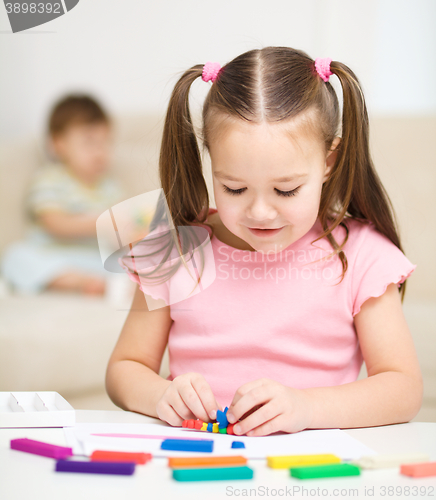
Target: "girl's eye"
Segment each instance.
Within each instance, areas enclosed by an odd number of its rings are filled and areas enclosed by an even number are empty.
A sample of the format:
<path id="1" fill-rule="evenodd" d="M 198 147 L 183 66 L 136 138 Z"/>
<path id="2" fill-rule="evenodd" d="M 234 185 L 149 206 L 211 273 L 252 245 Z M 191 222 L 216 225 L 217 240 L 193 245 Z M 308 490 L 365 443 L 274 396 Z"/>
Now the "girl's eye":
<path id="1" fill-rule="evenodd" d="M 236 190 L 232 190 L 226 186 L 223 186 L 225 192 L 230 193 L 228 194 L 236 195 L 241 193 L 245 190 L 243 188 L 241 189 Z"/>
<path id="2" fill-rule="evenodd" d="M 299 187 L 293 190 L 289 191 L 283 191 L 277 190 L 278 193 L 282 196 L 288 197 L 290 196 L 294 196 L 298 193 Z"/>
<path id="3" fill-rule="evenodd" d="M 281 191 L 276 189 L 277 193 L 282 196 L 288 197 L 290 196 L 294 196 L 298 193 L 299 187 L 291 191 Z M 225 192 L 226 192 L 233 195 L 237 195 L 242 193 L 246 188 L 242 188 L 237 190 L 232 190 L 227 187 L 228 186 L 223 186 Z"/>

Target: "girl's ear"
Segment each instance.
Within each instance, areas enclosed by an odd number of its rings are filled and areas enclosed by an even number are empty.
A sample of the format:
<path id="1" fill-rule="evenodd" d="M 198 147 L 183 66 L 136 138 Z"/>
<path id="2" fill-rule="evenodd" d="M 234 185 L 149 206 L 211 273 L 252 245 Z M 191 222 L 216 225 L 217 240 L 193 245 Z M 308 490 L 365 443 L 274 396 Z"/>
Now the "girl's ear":
<path id="1" fill-rule="evenodd" d="M 338 147 L 341 141 L 341 137 L 335 137 L 329 150 L 326 157 L 326 166 L 325 173 L 323 181 L 324 182 L 327 180 L 336 161 L 338 151 Z"/>

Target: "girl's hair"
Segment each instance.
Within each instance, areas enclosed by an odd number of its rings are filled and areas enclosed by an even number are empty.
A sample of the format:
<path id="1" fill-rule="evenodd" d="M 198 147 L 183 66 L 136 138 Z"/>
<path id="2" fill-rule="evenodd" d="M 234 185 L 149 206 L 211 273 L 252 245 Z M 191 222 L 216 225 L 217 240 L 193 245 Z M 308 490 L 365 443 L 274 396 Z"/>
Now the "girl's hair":
<path id="1" fill-rule="evenodd" d="M 286 122 L 307 111 L 308 123 L 321 137 L 327 153 L 342 124 L 342 137 L 335 163 L 328 178 L 323 185 L 318 216 L 325 231 L 316 241 L 326 236 L 342 263 L 342 281 L 348 266 L 346 255 L 342 250 L 348 238 L 347 218 L 354 218 L 364 222 L 371 221 L 376 229 L 402 250 L 393 208 L 390 200 L 376 172 L 370 155 L 368 114 L 359 80 L 350 68 L 340 62 L 332 61 L 330 70 L 340 81 L 343 94 L 343 111 L 341 120 L 339 104 L 335 91 L 331 84 L 322 80 L 316 72 L 314 61 L 305 52 L 286 47 L 268 47 L 249 51 L 238 56 L 221 68 L 207 95 L 203 108 L 201 138 L 206 149 L 226 124 L 238 119 L 255 124 Z M 199 223 L 209 225 L 205 221 L 209 211 L 208 191 L 203 175 L 200 153 L 189 108 L 189 94 L 192 83 L 202 75 L 203 65 L 195 65 L 183 73 L 172 92 L 165 120 L 159 163 L 161 185 L 167 201 L 169 212 L 176 228 Z M 346 234 L 344 241 L 339 245 L 331 233 L 339 224 L 345 228 Z M 405 281 L 400 287 L 402 301 L 405 293 Z"/>

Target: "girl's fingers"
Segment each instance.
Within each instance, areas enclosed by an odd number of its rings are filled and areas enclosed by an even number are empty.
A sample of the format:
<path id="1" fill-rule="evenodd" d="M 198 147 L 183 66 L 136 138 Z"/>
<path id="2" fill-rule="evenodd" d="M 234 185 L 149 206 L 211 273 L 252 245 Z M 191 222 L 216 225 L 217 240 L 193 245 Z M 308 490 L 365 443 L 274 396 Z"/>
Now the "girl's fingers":
<path id="1" fill-rule="evenodd" d="M 179 391 L 180 396 L 187 408 L 193 413 L 194 417 L 207 422 L 209 419 L 207 412 L 203 405 L 201 400 L 197 392 L 191 384 L 187 384 L 180 388 Z"/>
<path id="2" fill-rule="evenodd" d="M 251 437 L 266 436 L 273 433 L 277 432 L 283 429 L 283 425 L 284 423 L 281 415 L 278 416 L 267 421 L 255 428 L 249 431 L 247 435 Z"/>
<path id="3" fill-rule="evenodd" d="M 227 417 L 230 423 L 234 423 L 240 418 L 241 418 L 243 414 L 236 415 L 234 409 L 238 402 L 247 394 L 253 389 L 262 385 L 262 380 L 258 379 L 247 383 L 238 388 L 229 407 L 227 414 Z M 250 407 L 245 413 L 251 409 Z"/>
<path id="4" fill-rule="evenodd" d="M 250 410 L 244 414 L 240 417 L 240 420 L 242 420 L 246 418 L 253 413 L 263 406 L 263 404 L 259 404 L 261 405 L 256 405 Z"/>
<path id="5" fill-rule="evenodd" d="M 209 419 L 214 420 L 216 419 L 216 410 L 218 409 L 222 410 L 221 406 L 217 403 L 210 386 L 203 378 L 193 378 L 191 382 L 193 387 L 196 392 Z"/>
<path id="6" fill-rule="evenodd" d="M 184 400 L 179 393 L 176 390 L 172 398 L 171 405 L 175 411 L 182 420 L 179 425 L 182 425 L 183 420 L 187 420 L 190 419 L 195 418 L 195 415 L 186 404 Z"/>
<path id="7" fill-rule="evenodd" d="M 244 415 L 252 413 L 255 409 L 260 407 L 269 401 L 270 399 L 268 392 L 264 386 L 257 386 L 252 389 L 241 397 L 234 406 L 229 408 L 227 415 L 228 420 L 230 423 L 234 423 L 241 419 Z"/>
<path id="8" fill-rule="evenodd" d="M 234 433 L 241 435 L 246 434 L 250 431 L 260 426 L 265 426 L 267 422 L 271 421 L 273 419 L 278 416 L 277 408 L 271 402 L 264 405 L 244 419 L 237 423 L 233 428 Z M 270 429 L 269 433 L 276 432 Z M 267 429 L 272 426 L 267 427 Z"/>
<path id="9" fill-rule="evenodd" d="M 165 421 L 169 424 L 173 426 L 181 426 L 183 422 L 184 419 L 180 417 L 180 415 L 176 412 L 172 406 L 168 404 L 166 408 L 165 409 L 165 415 L 159 416 L 160 419 Z"/>

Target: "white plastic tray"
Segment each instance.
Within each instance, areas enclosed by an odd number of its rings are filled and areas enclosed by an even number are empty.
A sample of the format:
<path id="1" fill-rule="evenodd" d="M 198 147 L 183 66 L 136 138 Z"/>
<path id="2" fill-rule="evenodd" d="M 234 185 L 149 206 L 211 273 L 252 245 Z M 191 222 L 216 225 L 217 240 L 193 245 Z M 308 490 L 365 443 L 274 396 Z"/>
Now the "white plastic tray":
<path id="1" fill-rule="evenodd" d="M 0 428 L 11 427 L 9 428 L 28 427 L 66 427 L 75 425 L 75 410 L 58 392 L 45 391 L 39 392 L 0 392 Z"/>

